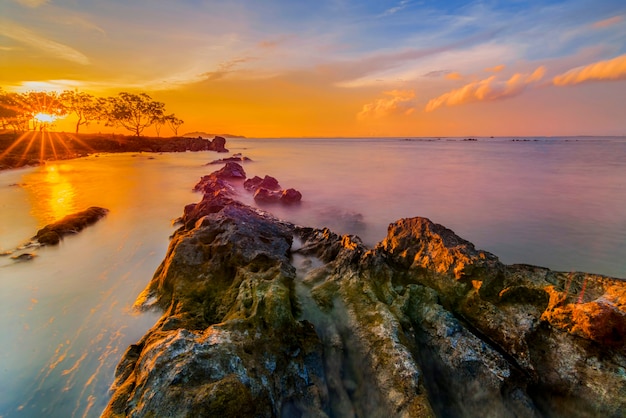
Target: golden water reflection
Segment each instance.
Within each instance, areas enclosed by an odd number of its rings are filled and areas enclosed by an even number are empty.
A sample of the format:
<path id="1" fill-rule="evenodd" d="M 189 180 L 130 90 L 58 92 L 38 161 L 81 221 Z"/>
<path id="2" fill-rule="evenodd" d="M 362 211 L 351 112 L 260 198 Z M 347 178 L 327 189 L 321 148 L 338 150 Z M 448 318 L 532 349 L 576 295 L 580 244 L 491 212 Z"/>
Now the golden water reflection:
<path id="1" fill-rule="evenodd" d="M 75 186 L 72 184 L 70 176 L 66 173 L 68 166 L 60 164 L 50 164 L 45 166 L 45 175 L 40 177 L 39 183 L 31 185 L 27 183 L 27 189 L 32 193 L 29 193 L 31 202 L 31 214 L 37 219 L 38 224 L 42 226 L 58 220 L 78 210 L 76 200 L 77 195 Z"/>

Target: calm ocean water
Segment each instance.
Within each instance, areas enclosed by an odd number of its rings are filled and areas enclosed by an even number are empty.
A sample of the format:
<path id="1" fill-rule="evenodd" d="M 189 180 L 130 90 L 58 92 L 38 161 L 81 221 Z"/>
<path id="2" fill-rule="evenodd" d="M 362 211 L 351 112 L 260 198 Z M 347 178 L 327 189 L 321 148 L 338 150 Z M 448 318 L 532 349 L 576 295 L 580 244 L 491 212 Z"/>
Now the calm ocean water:
<path id="1" fill-rule="evenodd" d="M 570 137 L 566 138 L 494 138 L 464 141 L 460 138 L 372 139 L 233 139 L 226 144 L 232 153 L 240 152 L 254 161 L 243 165 L 249 177 L 268 174 L 276 177 L 284 188 L 294 187 L 303 193 L 303 203 L 292 207 L 262 207 L 280 217 L 306 226 L 329 227 L 337 232 L 357 234 L 370 246 L 384 238 L 388 223 L 403 217 L 423 216 L 448 227 L 480 248 L 496 254 L 504 263 L 528 263 L 566 271 L 578 270 L 626 278 L 626 137 Z M 107 403 L 115 366 L 128 345 L 137 341 L 156 320 L 157 314 L 136 314 L 130 307 L 164 256 L 172 231 L 171 220 L 180 215 L 184 205 L 201 198 L 189 190 L 201 176 L 221 167 L 203 164 L 228 155 L 207 152 L 157 155 L 144 154 L 102 155 L 0 173 L 0 252 L 13 249 L 36 233 L 37 229 L 65 215 L 95 205 L 111 209 L 107 218 L 55 247 L 35 250 L 37 257 L 33 261 L 17 263 L 6 256 L 0 258 L 0 327 L 0 418 L 54 416 L 73 417 L 98 416 Z M 240 200 L 253 204 L 252 196 L 241 190 Z"/>

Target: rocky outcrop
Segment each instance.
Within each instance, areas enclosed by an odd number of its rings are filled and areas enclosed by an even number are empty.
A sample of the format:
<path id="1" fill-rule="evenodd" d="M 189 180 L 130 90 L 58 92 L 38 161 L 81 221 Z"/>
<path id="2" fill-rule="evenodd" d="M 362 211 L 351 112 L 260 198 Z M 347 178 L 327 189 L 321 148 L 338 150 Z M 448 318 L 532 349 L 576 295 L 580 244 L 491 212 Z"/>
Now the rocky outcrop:
<path id="1" fill-rule="evenodd" d="M 219 136 L 215 136 L 209 143 L 207 150 L 210 150 L 218 152 L 229 152 L 229 150 L 225 148 L 226 140 L 224 137 Z"/>
<path id="2" fill-rule="evenodd" d="M 222 164 L 230 162 L 234 162 L 238 163 L 243 162 L 248 162 L 252 161 L 249 157 L 243 156 L 239 153 L 237 153 L 230 157 L 214 160 L 206 164 L 209 165 Z"/>
<path id="3" fill-rule="evenodd" d="M 136 303 L 138 307 L 163 309 L 163 317 L 138 343 L 128 348 L 117 368 L 113 396 L 103 416 L 344 417 L 388 416 L 399 417 L 556 417 L 623 416 L 626 409 L 625 283 L 618 279 L 582 273 L 561 273 L 534 266 L 502 264 L 495 255 L 482 251 L 444 227 L 423 218 L 402 219 L 390 225 L 387 237 L 373 249 L 366 248 L 356 236 L 338 236 L 331 231 L 295 226 L 235 200 L 216 174 L 200 202 L 187 206 L 162 264 Z"/>
<path id="4" fill-rule="evenodd" d="M 263 179 L 257 176 L 246 180 L 244 183 L 244 188 L 249 191 L 253 192 L 255 201 L 263 203 L 274 203 L 279 202 L 287 204 L 291 204 L 300 202 L 302 198 L 302 194 L 294 188 L 286 189 L 282 189 L 277 179 L 273 177 L 266 175 Z"/>
<path id="5" fill-rule="evenodd" d="M 57 245 L 64 236 L 77 233 L 86 227 L 96 222 L 108 214 L 108 209 L 97 207 L 91 207 L 86 210 L 69 215 L 58 221 L 48 225 L 38 231 L 34 238 L 40 245 Z"/>

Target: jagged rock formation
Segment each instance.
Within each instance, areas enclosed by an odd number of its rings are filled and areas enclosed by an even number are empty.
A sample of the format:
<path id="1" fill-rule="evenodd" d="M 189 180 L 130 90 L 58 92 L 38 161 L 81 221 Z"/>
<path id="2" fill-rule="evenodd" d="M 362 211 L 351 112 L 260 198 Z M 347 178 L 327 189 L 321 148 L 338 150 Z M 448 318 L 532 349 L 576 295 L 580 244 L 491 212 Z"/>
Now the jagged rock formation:
<path id="1" fill-rule="evenodd" d="M 356 236 L 338 236 L 330 231 L 295 226 L 233 200 L 230 190 L 217 175 L 205 183 L 203 200 L 185 208 L 180 228 L 174 235 L 165 259 L 136 303 L 143 308 L 160 307 L 165 312 L 159 322 L 137 343 L 128 349 L 117 368 L 112 400 L 102 416 L 343 417 L 588 417 L 592 416 L 623 417 L 626 410 L 626 284 L 618 279 L 581 273 L 567 274 L 529 265 L 503 265 L 496 256 L 476 249 L 451 231 L 424 218 L 403 219 L 389 226 L 387 238 L 373 249 L 366 248 Z"/>

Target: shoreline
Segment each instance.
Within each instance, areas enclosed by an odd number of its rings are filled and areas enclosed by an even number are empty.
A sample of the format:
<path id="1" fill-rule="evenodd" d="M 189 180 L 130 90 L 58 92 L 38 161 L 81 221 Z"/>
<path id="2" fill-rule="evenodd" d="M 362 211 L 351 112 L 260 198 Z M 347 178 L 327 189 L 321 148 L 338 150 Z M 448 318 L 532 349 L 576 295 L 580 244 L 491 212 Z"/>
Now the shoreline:
<path id="1" fill-rule="evenodd" d="M 114 134 L 78 134 L 59 132 L 50 132 L 28 131 L 21 133 L 0 133 L 0 171 L 28 167 L 39 166 L 51 161 L 58 161 L 79 158 L 98 153 L 151 152 L 151 153 L 197 151 L 204 151 L 229 152 L 225 147 L 226 140 L 222 137 L 217 136 L 212 139 L 181 137 L 139 137 Z"/>

